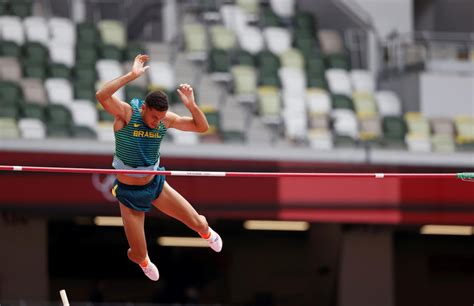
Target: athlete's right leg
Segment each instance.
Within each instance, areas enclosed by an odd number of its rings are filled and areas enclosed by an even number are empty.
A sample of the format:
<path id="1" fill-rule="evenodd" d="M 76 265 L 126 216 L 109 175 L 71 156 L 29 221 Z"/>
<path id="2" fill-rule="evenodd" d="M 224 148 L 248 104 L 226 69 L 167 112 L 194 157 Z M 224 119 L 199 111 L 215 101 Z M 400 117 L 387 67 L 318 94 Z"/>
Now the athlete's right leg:
<path id="1" fill-rule="evenodd" d="M 149 260 L 147 252 L 147 248 L 144 230 L 144 225 L 145 213 L 131 209 L 120 203 L 120 209 L 125 231 L 128 243 L 130 247 L 127 254 L 129 259 L 140 266 L 145 274 L 152 280 L 156 281 L 159 277 L 159 273 L 157 267 Z"/>
<path id="2" fill-rule="evenodd" d="M 128 256 L 130 260 L 140 265 L 146 258 L 147 254 L 147 248 L 144 230 L 144 226 L 145 212 L 137 211 L 127 207 L 120 202 L 120 210 L 128 243 L 130 247 L 128 251 Z"/>

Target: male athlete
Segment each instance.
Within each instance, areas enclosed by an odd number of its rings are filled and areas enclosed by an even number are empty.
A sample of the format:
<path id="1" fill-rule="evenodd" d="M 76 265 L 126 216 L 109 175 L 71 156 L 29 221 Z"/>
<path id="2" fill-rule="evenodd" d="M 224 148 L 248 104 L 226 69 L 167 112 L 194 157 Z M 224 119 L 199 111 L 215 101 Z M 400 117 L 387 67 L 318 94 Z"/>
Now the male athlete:
<path id="1" fill-rule="evenodd" d="M 206 118 L 195 102 L 192 88 L 187 84 L 181 84 L 178 93 L 182 101 L 191 114 L 191 117 L 182 117 L 168 110 L 168 98 L 162 91 L 154 91 L 148 94 L 144 101 L 136 98 L 128 103 L 119 100 L 113 94 L 123 86 L 141 76 L 150 66 L 145 66 L 145 62 L 149 60 L 149 56 L 140 54 L 135 58 L 131 71 L 124 75 L 107 83 L 96 93 L 96 97 L 106 111 L 114 116 L 115 152 L 112 166 L 117 169 L 133 169 L 148 170 L 159 169 L 160 155 L 159 151 L 161 142 L 168 128 L 175 128 L 183 131 L 204 132 L 208 130 L 208 123 Z M 184 198 L 167 183 L 164 176 L 157 175 L 117 174 L 112 192 L 119 202 L 120 210 L 127 239 L 130 247 L 128 251 L 128 258 L 141 267 L 146 276 L 156 282 L 159 278 L 158 268 L 150 260 L 148 256 L 144 230 L 145 213 L 151 209 L 152 205 L 167 214 L 179 220 L 198 233 L 202 238 L 206 239 L 212 249 L 217 252 L 221 251 L 223 243 L 219 235 L 209 227 L 205 217 L 198 214 L 188 201 Z"/>

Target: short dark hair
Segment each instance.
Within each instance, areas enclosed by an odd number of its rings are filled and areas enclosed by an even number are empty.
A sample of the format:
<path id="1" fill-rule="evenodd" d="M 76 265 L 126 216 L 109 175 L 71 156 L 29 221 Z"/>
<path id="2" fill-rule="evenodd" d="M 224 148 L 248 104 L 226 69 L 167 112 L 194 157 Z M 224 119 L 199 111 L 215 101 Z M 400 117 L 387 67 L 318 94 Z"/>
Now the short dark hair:
<path id="1" fill-rule="evenodd" d="M 146 106 L 149 107 L 153 108 L 159 111 L 167 111 L 169 106 L 168 105 L 168 99 L 167 94 L 160 90 L 156 90 L 151 92 L 146 96 L 145 101 Z"/>

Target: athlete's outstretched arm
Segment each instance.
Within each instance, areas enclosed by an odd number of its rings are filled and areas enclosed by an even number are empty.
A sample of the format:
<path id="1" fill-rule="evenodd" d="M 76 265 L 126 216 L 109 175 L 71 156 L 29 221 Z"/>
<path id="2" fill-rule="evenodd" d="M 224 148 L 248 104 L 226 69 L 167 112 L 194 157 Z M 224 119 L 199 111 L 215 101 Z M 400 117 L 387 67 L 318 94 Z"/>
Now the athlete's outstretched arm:
<path id="1" fill-rule="evenodd" d="M 198 132 L 202 133 L 207 131 L 209 127 L 208 122 L 204 114 L 200 109 L 196 103 L 194 97 L 193 90 L 191 86 L 187 84 L 181 84 L 178 90 L 178 92 L 183 103 L 190 112 L 193 117 L 182 116 L 169 112 L 170 119 L 170 127 L 185 131 L 189 131 Z"/>
<path id="2" fill-rule="evenodd" d="M 96 97 L 106 111 L 115 116 L 123 120 L 128 121 L 127 119 L 131 113 L 130 105 L 120 100 L 113 96 L 113 94 L 128 83 L 134 80 L 142 75 L 150 66 L 144 66 L 144 63 L 149 60 L 149 56 L 139 54 L 135 59 L 131 71 L 124 75 L 108 82 L 101 87 L 96 93 Z"/>

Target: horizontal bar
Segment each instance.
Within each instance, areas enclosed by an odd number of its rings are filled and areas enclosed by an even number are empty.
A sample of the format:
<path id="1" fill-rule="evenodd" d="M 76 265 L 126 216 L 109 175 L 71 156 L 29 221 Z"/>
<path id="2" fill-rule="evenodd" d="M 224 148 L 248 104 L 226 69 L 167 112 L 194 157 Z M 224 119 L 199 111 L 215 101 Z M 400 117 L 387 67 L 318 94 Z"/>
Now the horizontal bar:
<path id="1" fill-rule="evenodd" d="M 16 166 L 0 165 L 0 171 L 42 172 L 49 173 L 67 173 L 112 174 L 144 174 L 153 175 L 176 176 L 219 177 L 258 177 L 262 178 L 267 177 L 288 177 L 327 178 L 352 178 L 356 177 L 363 178 L 374 178 L 378 179 L 389 178 L 434 178 L 443 179 L 470 178 L 474 177 L 474 173 L 301 173 L 267 172 L 227 172 L 205 171 L 189 171 L 145 170 L 102 169 L 88 168 L 43 167 L 25 166 Z"/>

